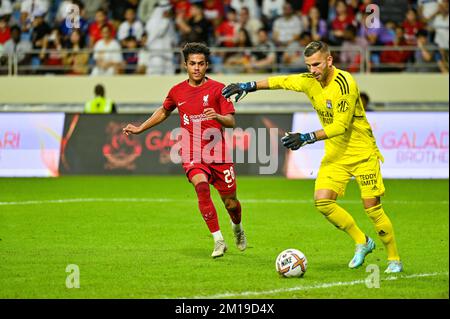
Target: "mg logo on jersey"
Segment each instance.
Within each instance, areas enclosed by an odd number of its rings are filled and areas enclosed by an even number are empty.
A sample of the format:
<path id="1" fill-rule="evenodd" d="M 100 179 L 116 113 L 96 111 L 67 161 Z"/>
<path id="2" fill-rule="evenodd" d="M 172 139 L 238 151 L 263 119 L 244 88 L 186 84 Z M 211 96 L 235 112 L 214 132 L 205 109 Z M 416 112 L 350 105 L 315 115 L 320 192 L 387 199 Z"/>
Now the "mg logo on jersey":
<path id="1" fill-rule="evenodd" d="M 189 118 L 186 113 L 185 115 L 184 113 L 183 118 L 183 124 L 185 125 L 189 125 L 190 123 Z"/>
<path id="2" fill-rule="evenodd" d="M 338 112 L 342 113 L 347 111 L 349 107 L 349 105 L 347 101 L 345 100 L 343 100 L 338 103 Z"/>
<path id="3" fill-rule="evenodd" d="M 209 94 L 204 96 L 203 97 L 203 106 L 209 106 L 208 100 L 209 98 Z"/>

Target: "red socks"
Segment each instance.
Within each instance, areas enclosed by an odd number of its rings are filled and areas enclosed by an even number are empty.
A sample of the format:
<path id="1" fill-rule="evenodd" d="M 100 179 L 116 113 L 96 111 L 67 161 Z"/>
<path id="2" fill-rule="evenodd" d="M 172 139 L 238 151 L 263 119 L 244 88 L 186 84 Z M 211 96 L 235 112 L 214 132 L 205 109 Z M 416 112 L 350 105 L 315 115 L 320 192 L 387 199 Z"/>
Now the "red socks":
<path id="1" fill-rule="evenodd" d="M 237 205 L 233 208 L 227 208 L 227 210 L 233 223 L 236 224 L 242 223 L 241 222 L 241 206 L 239 201 L 238 200 L 236 201 Z"/>
<path id="2" fill-rule="evenodd" d="M 198 202 L 200 211 L 211 233 L 218 231 L 220 230 L 218 220 L 217 213 L 211 198 L 209 184 L 206 182 L 200 182 L 195 186 L 195 190 L 197 194 L 198 198 Z M 240 208 L 239 211 L 240 213 Z"/>

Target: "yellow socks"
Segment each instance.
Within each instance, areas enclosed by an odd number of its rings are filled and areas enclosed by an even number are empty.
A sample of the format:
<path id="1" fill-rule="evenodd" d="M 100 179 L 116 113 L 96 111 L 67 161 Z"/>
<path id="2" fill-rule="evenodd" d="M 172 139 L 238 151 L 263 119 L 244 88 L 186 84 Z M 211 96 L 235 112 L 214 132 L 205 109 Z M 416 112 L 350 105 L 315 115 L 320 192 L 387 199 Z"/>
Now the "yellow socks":
<path id="1" fill-rule="evenodd" d="M 388 258 L 388 260 L 400 260 L 395 240 L 393 227 L 391 221 L 385 213 L 382 207 L 382 203 L 378 205 L 365 210 L 366 212 L 373 222 L 378 235 L 380 239 L 386 247 Z"/>
<path id="2" fill-rule="evenodd" d="M 337 205 L 335 200 L 325 199 L 315 200 L 315 205 L 318 210 L 334 225 L 338 228 L 346 232 L 355 242 L 355 244 L 366 244 L 366 236 L 359 228 L 356 224 L 352 216 L 346 211 L 341 207 Z"/>

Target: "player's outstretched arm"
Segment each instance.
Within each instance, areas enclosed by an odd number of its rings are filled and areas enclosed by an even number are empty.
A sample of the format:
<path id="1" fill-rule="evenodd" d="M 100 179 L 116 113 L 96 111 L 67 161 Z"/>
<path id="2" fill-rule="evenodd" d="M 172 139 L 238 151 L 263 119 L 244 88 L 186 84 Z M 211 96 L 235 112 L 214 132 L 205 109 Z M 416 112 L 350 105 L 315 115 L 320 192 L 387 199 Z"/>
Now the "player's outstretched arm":
<path id="1" fill-rule="evenodd" d="M 128 124 L 127 126 L 122 129 L 124 134 L 128 135 L 131 134 L 139 134 L 150 128 L 155 126 L 167 119 L 170 116 L 171 112 L 167 110 L 162 106 L 161 106 L 151 115 L 152 116 L 139 126 L 136 126 L 132 124 Z"/>
<path id="2" fill-rule="evenodd" d="M 253 92 L 257 90 L 269 89 L 269 84 L 267 79 L 264 80 L 247 82 L 237 83 L 232 83 L 226 86 L 222 90 L 222 95 L 227 99 L 231 99 L 232 96 L 235 95 L 234 102 L 237 102 L 243 99 L 248 93 Z"/>

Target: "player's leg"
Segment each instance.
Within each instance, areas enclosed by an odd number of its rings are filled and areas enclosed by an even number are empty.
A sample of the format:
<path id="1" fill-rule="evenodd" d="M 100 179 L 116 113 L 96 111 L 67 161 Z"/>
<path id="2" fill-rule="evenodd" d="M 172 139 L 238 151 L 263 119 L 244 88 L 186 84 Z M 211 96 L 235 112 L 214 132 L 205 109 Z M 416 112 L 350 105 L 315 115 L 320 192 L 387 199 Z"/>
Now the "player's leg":
<path id="1" fill-rule="evenodd" d="M 235 238 L 236 244 L 239 250 L 244 251 L 247 246 L 247 242 L 244 230 L 242 225 L 241 210 L 241 205 L 237 197 L 236 192 L 237 186 L 236 181 L 236 177 L 233 164 L 227 163 L 225 164 L 211 164 L 209 167 L 212 173 L 212 183 L 219 193 L 226 209 L 230 217 L 232 228 Z"/>
<path id="2" fill-rule="evenodd" d="M 360 266 L 364 261 L 365 256 L 374 249 L 374 245 L 373 240 L 362 232 L 351 215 L 346 210 L 336 203 L 338 195 L 343 196 L 344 194 L 346 185 L 351 176 L 343 166 L 328 164 L 322 164 L 317 177 L 315 185 L 315 192 L 314 196 L 316 208 L 324 215 L 327 220 L 339 229 L 347 233 L 353 240 L 356 247 L 354 256 L 349 263 L 349 268 L 355 268 Z"/>
<path id="3" fill-rule="evenodd" d="M 322 164 L 319 170 L 317 178 L 315 182 L 315 191 L 314 198 L 316 208 L 324 215 L 326 219 L 339 229 L 345 231 L 353 240 L 357 244 L 362 244 L 366 242 L 366 236 L 359 228 L 351 215 L 346 210 L 336 203 L 338 195 L 343 196 L 344 194 L 346 185 L 351 176 L 342 168 L 336 165 L 326 164 Z"/>
<path id="4" fill-rule="evenodd" d="M 377 233 L 379 238 L 384 245 L 387 251 L 388 267 L 385 272 L 398 272 L 402 271 L 402 266 L 399 255 L 395 238 L 392 222 L 384 211 L 381 202 L 381 197 L 384 193 L 385 189 L 380 169 L 379 161 L 377 157 L 373 156 L 359 167 L 356 175 L 356 179 L 361 191 L 361 195 L 365 211 L 374 224 Z"/>
<path id="5" fill-rule="evenodd" d="M 323 214 L 327 220 L 339 229 L 345 232 L 352 238 L 356 245 L 362 245 L 366 244 L 369 239 L 360 229 L 353 218 L 346 210 L 336 203 L 336 201 L 338 194 L 334 190 L 328 189 L 318 189 L 315 193 L 315 205 L 319 212 Z"/>
<path id="6" fill-rule="evenodd" d="M 401 272 L 403 268 L 399 255 L 395 238 L 393 226 L 391 221 L 385 212 L 383 208 L 379 196 L 374 198 L 363 198 L 364 208 L 367 214 L 373 222 L 379 238 L 384 245 L 387 252 L 388 266 L 385 272 L 392 273 Z"/>
<path id="7" fill-rule="evenodd" d="M 215 244 L 212 256 L 214 258 L 222 256 L 227 249 L 225 242 L 220 230 L 217 213 L 213 202 L 211 198 L 209 185 L 208 180 L 209 176 L 202 169 L 195 168 L 188 172 L 188 177 L 195 189 L 197 196 L 199 209 L 213 237 Z"/>
<path id="8" fill-rule="evenodd" d="M 227 211 L 230 217 L 233 233 L 235 237 L 236 246 L 242 251 L 246 249 L 247 243 L 246 236 L 242 225 L 241 214 L 241 205 L 238 199 L 237 200 L 236 192 L 231 193 L 221 193 L 220 195 Z"/>

